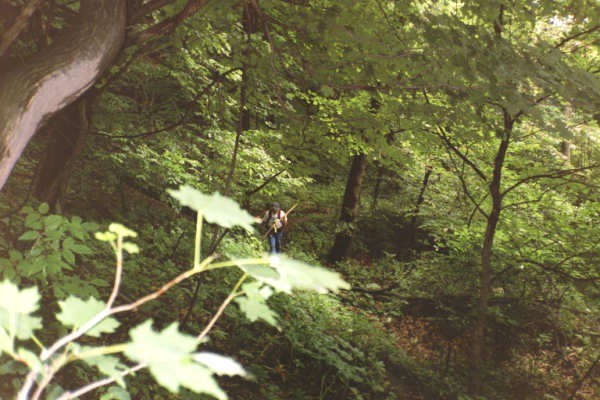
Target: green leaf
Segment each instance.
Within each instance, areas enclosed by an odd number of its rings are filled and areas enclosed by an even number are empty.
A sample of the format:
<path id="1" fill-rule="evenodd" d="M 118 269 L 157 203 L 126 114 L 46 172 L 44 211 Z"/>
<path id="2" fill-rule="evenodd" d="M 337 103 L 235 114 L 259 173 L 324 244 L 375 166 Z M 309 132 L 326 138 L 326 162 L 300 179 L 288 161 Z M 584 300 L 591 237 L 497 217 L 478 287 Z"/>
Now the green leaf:
<path id="1" fill-rule="evenodd" d="M 58 302 L 62 312 L 57 314 L 58 320 L 64 325 L 77 329 L 105 309 L 106 304 L 92 297 L 85 301 L 75 296 L 71 296 L 65 300 Z M 104 333 L 112 333 L 119 326 L 119 322 L 115 318 L 107 317 L 85 334 L 92 336 L 97 337 Z"/>
<path id="2" fill-rule="evenodd" d="M 271 255 L 269 259 L 270 264 L 278 271 L 279 275 L 278 279 L 266 278 L 261 280 L 268 284 L 277 290 L 282 292 L 291 293 L 292 289 L 307 290 L 315 291 L 319 293 L 336 292 L 341 289 L 349 289 L 351 285 L 344 281 L 339 273 L 328 270 L 322 267 L 312 266 L 300 261 L 294 260 L 282 255 Z"/>
<path id="3" fill-rule="evenodd" d="M 231 358 L 211 352 L 200 352 L 194 354 L 193 357 L 194 361 L 201 363 L 214 373 L 218 375 L 224 375 L 233 376 L 237 375 L 242 376 L 247 376 L 246 372 L 240 364 Z"/>
<path id="4" fill-rule="evenodd" d="M 111 223 L 109 226 L 109 231 L 115 233 L 119 236 L 124 237 L 137 237 L 137 233 L 134 231 L 125 227 L 124 225 L 117 223 Z"/>
<path id="5" fill-rule="evenodd" d="M 128 242 L 124 242 L 122 246 L 124 251 L 125 251 L 130 254 L 136 254 L 140 252 L 139 248 L 136 244 Z"/>
<path id="6" fill-rule="evenodd" d="M 41 214 L 45 214 L 49 212 L 50 208 L 48 204 L 46 203 L 42 203 L 38 208 L 38 212 Z"/>
<path id="7" fill-rule="evenodd" d="M 35 312 L 38 308 L 38 303 L 40 296 L 36 287 L 32 287 L 21 290 L 11 282 L 5 279 L 0 285 L 0 307 L 12 313 L 29 314 Z"/>
<path id="8" fill-rule="evenodd" d="M 0 353 L 5 352 L 9 353 L 14 351 L 14 346 L 13 341 L 10 337 L 6 330 L 2 327 L 0 327 Z"/>
<path id="9" fill-rule="evenodd" d="M 270 279 L 279 279 L 279 274 L 276 270 L 269 266 L 261 265 L 238 265 L 238 267 L 250 276 L 255 278 L 259 280 Z"/>
<path id="10" fill-rule="evenodd" d="M 270 309 L 266 303 L 266 299 L 270 296 L 269 292 L 264 291 L 263 283 L 259 281 L 245 284 L 241 287 L 245 294 L 243 297 L 238 297 L 234 300 L 239 306 L 241 311 L 249 320 L 253 322 L 259 319 L 263 320 L 272 326 L 277 327 L 276 314 Z"/>
<path id="11" fill-rule="evenodd" d="M 129 394 L 126 390 L 121 387 L 115 386 L 113 386 L 108 389 L 106 393 L 103 394 L 100 398 L 100 400 L 131 400 L 131 398 Z"/>
<path id="12" fill-rule="evenodd" d="M 70 250 L 65 248 L 65 249 L 62 250 L 62 256 L 65 261 L 70 264 L 75 264 L 75 257 L 74 253 Z"/>
<path id="13" fill-rule="evenodd" d="M 116 240 L 117 236 L 115 233 L 111 232 L 96 232 L 94 235 L 97 240 L 106 242 L 110 242 Z"/>
<path id="14" fill-rule="evenodd" d="M 216 192 L 211 195 L 207 195 L 187 185 L 183 185 L 177 190 L 168 190 L 168 193 L 177 200 L 181 205 L 189 207 L 202 214 L 205 220 L 210 223 L 215 223 L 226 228 L 231 228 L 235 226 L 241 226 L 249 232 L 253 231 L 252 224 L 256 223 L 257 219 L 242 209 L 235 201 Z"/>
<path id="15" fill-rule="evenodd" d="M 70 250 L 75 253 L 78 254 L 84 255 L 88 255 L 93 253 L 91 249 L 88 247 L 84 245 L 78 244 L 73 244 L 70 246 Z"/>
<path id="16" fill-rule="evenodd" d="M 179 332 L 177 323 L 172 324 L 161 332 L 157 332 L 152 329 L 152 320 L 148 320 L 130 331 L 131 341 L 127 346 L 124 353 L 127 357 L 137 362 L 142 362 L 147 364 L 150 371 L 155 378 L 157 382 L 172 392 L 177 392 L 181 386 L 198 393 L 206 393 L 214 396 L 219 399 L 227 399 L 226 395 L 215 381 L 209 369 L 193 360 L 192 353 L 196 348 L 197 344 L 196 338 Z"/>
<path id="17" fill-rule="evenodd" d="M 0 326 L 5 328 L 7 332 L 11 333 L 19 339 L 24 340 L 30 339 L 33 335 L 33 332 L 42 328 L 42 322 L 41 318 L 23 314 L 12 314 L 5 310 L 0 309 Z M 11 329 L 11 318 L 13 324 Z"/>
<path id="18" fill-rule="evenodd" d="M 125 383 L 122 374 L 123 371 L 127 370 L 127 366 L 120 361 L 118 357 L 107 355 L 100 355 L 81 359 L 91 367 L 96 367 L 102 374 L 115 379 L 115 380 L 120 386 L 125 387 Z M 78 346 L 74 353 L 77 356 L 84 355 L 84 353 L 93 350 L 93 347 L 82 346 Z"/>
<path id="19" fill-rule="evenodd" d="M 25 364 L 31 369 L 40 369 L 41 367 L 41 362 L 37 356 L 35 354 L 28 350 L 23 348 L 19 348 L 17 353 L 18 355 Z"/>
<path id="20" fill-rule="evenodd" d="M 20 290 L 11 282 L 6 280 L 0 284 L 0 325 L 10 337 L 16 337 L 22 340 L 28 339 L 33 335 L 33 331 L 42 327 L 41 318 L 28 315 L 38 310 L 38 303 L 40 296 L 36 287 Z"/>
<path id="21" fill-rule="evenodd" d="M 30 241 L 35 240 L 39 237 L 39 233 L 36 231 L 28 231 L 21 235 L 18 240 L 23 241 Z"/>

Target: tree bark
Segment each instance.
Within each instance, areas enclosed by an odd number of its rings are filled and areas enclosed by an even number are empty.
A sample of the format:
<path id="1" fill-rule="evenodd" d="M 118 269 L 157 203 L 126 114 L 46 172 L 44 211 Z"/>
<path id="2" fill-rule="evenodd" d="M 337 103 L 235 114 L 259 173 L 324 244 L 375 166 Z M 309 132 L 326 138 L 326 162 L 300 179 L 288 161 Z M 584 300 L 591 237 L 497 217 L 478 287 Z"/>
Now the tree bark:
<path id="1" fill-rule="evenodd" d="M 329 258 L 331 262 L 337 262 L 347 257 L 348 255 L 353 235 L 353 229 L 351 225 L 355 220 L 359 207 L 362 184 L 366 169 L 367 161 L 365 154 L 359 154 L 353 157 L 350 171 L 347 182 L 342 204 L 341 214 L 339 220 L 344 227 L 340 232 L 336 234 L 334 244 L 331 250 Z"/>
<path id="2" fill-rule="evenodd" d="M 412 249 L 416 246 L 416 241 L 418 216 L 421 206 L 424 201 L 424 195 L 429 183 L 429 180 L 433 170 L 432 166 L 427 165 L 419 194 L 415 204 L 409 227 L 408 250 Z"/>
<path id="3" fill-rule="evenodd" d="M 38 174 L 35 181 L 34 192 L 35 197 L 41 201 L 48 203 L 53 211 L 61 201 L 67 187 L 69 178 L 75 161 L 82 152 L 89 129 L 90 123 L 91 109 L 94 99 L 92 94 L 83 97 L 60 112 L 49 122 L 49 136 L 46 148 L 37 168 Z"/>
<path id="4" fill-rule="evenodd" d="M 56 39 L 54 43 L 30 58 L 21 65 L 15 65 L 0 78 L 0 190 L 3 187 L 26 145 L 40 127 L 52 116 L 76 100 L 93 84 L 119 53 L 125 36 L 126 12 L 126 0 L 81 0 L 79 16 L 76 24 L 64 35 Z"/>
<path id="5" fill-rule="evenodd" d="M 491 293 L 492 277 L 492 269 L 491 262 L 494 239 L 502 208 L 503 196 L 501 190 L 502 171 L 506 154 L 510 141 L 514 121 L 505 109 L 503 110 L 504 126 L 503 136 L 495 157 L 492 178 L 489 187 L 489 191 L 492 202 L 492 211 L 488 214 L 481 255 L 481 266 L 479 284 L 479 294 L 477 312 L 477 319 L 474 331 L 471 358 L 471 391 L 473 395 L 478 396 L 482 394 L 483 388 L 483 356 L 485 344 L 487 321 L 487 315 Z"/>

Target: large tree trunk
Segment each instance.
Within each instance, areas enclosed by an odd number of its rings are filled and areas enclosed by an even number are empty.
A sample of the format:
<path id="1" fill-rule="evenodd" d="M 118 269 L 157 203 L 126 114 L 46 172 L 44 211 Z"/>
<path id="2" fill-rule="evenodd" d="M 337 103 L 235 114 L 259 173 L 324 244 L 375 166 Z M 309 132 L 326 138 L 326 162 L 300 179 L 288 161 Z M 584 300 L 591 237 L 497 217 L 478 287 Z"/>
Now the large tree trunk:
<path id="1" fill-rule="evenodd" d="M 64 35 L 59 38 L 50 46 L 33 56 L 21 65 L 15 65 L 7 73 L 0 77 L 0 189 L 2 188 L 26 145 L 40 127 L 53 115 L 73 102 L 89 88 L 112 62 L 120 50 L 125 36 L 126 14 L 126 0 L 81 0 L 78 23 Z"/>
<path id="2" fill-rule="evenodd" d="M 359 207 L 362 184 L 366 169 L 367 161 L 365 154 L 360 154 L 353 157 L 351 168 L 347 183 L 343 200 L 340 221 L 344 228 L 336 235 L 333 247 L 332 247 L 329 258 L 333 262 L 340 261 L 348 256 L 349 250 L 353 235 L 352 223 L 353 223 L 357 214 Z"/>
<path id="3" fill-rule="evenodd" d="M 68 185 L 68 181 L 75 161 L 80 154 L 84 146 L 90 124 L 91 107 L 94 99 L 93 95 L 86 95 L 54 116 L 48 125 L 49 134 L 48 143 L 37 168 L 38 174 L 35 181 L 34 194 L 39 200 L 49 204 L 52 210 L 55 210 L 57 205 L 61 200 Z"/>

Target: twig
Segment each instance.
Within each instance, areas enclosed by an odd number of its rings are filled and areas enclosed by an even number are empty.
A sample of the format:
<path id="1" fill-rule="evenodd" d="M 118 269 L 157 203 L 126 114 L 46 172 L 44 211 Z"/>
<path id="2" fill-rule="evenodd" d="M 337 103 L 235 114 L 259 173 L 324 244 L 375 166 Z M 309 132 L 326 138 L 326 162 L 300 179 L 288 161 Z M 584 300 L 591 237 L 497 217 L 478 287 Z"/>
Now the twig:
<path id="1" fill-rule="evenodd" d="M 234 287 L 230 294 L 223 302 L 213 317 L 202 332 L 197 336 L 197 341 L 201 343 L 208 333 L 220 317 L 229 303 L 235 298 L 243 294 L 243 292 L 238 292 L 238 290 L 241 285 L 248 276 L 245 272 L 238 281 Z"/>
<path id="2" fill-rule="evenodd" d="M 118 379 L 114 377 L 109 377 L 97 381 L 82 387 L 73 392 L 69 391 L 61 395 L 57 400 L 66 400 L 75 399 L 87 393 L 100 387 L 105 386 L 114 382 Z M 131 368 L 120 373 L 119 376 L 123 377 L 135 372 L 147 366 L 145 363 L 140 363 Z"/>

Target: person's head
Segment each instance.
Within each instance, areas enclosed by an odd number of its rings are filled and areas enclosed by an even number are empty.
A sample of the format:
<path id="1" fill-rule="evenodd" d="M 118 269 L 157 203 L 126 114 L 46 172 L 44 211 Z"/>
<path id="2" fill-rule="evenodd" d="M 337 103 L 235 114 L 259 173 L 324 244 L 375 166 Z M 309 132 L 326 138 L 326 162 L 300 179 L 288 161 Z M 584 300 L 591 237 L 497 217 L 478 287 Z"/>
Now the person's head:
<path id="1" fill-rule="evenodd" d="M 271 207 L 273 211 L 277 211 L 281 208 L 279 203 L 277 202 L 273 202 L 271 206 Z"/>

